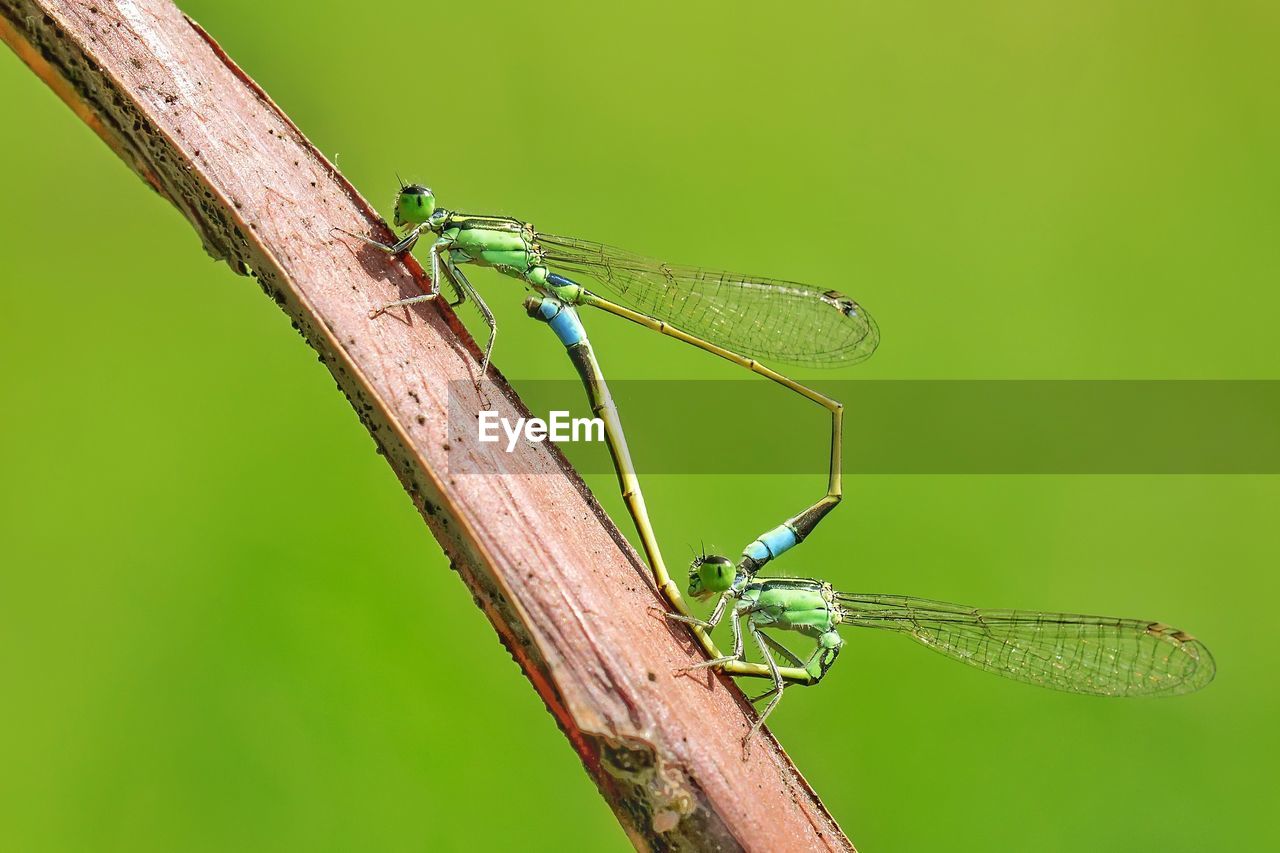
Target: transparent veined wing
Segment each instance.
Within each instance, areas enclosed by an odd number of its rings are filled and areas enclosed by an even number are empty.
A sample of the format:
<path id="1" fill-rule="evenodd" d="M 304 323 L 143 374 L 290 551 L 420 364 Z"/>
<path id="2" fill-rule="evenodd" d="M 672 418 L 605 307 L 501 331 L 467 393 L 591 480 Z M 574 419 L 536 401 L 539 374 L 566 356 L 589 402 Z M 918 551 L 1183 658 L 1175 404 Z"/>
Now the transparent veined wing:
<path id="1" fill-rule="evenodd" d="M 667 264 L 600 243 L 540 233 L 535 237 L 550 271 L 591 278 L 620 304 L 653 317 L 724 348 L 766 362 L 779 362 L 812 367 L 839 367 L 859 362 L 870 356 L 879 342 L 878 328 L 869 314 L 857 302 L 838 292 L 801 283 Z"/>
<path id="2" fill-rule="evenodd" d="M 1206 646 L 1188 634 L 1157 622 L 1083 615 L 1009 610 L 986 610 L 907 596 L 839 593 L 843 624 L 897 631 L 946 656 L 1006 677 L 1069 692 L 1114 696 L 1169 695 L 1192 692 L 1206 686 L 1214 678 L 1215 664 Z"/>

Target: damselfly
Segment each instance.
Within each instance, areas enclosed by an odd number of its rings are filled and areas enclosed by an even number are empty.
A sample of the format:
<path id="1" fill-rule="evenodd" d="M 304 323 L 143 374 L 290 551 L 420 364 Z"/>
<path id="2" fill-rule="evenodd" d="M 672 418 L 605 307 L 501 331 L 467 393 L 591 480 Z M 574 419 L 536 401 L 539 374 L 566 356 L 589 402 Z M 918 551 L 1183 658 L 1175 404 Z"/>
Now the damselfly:
<path id="1" fill-rule="evenodd" d="M 805 578 L 752 578 L 723 557 L 701 556 L 692 561 L 688 594 L 703 601 L 719 593 L 718 605 L 707 621 L 675 613 L 666 616 L 711 631 L 728 613 L 734 641 L 732 653 L 688 668 L 733 668 L 745 660 L 744 629 L 750 634 L 773 677 L 773 688 L 752 701 L 771 697 L 744 740 L 744 751 L 779 702 L 786 682 L 774 655 L 808 674 L 808 684 L 817 684 L 829 671 L 844 644 L 839 628 L 862 627 L 899 632 L 951 658 L 1009 678 L 1069 692 L 1107 696 L 1177 695 L 1201 689 L 1214 678 L 1215 664 L 1206 646 L 1187 633 L 1153 621 L 1045 612 L 982 609 L 901 595 L 840 593 L 825 581 Z M 815 640 L 815 651 L 804 660 L 766 633 L 765 628 L 797 632 Z"/>

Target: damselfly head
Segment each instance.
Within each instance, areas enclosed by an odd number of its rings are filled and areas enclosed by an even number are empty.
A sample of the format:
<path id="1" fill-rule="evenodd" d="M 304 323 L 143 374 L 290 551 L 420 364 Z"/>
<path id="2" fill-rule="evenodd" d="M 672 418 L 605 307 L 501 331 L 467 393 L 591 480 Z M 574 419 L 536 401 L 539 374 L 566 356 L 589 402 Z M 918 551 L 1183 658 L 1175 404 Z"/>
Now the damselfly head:
<path id="1" fill-rule="evenodd" d="M 733 563 L 726 557 L 706 554 L 695 557 L 690 566 L 688 591 L 690 596 L 698 600 L 705 600 L 716 594 L 729 590 L 733 584 L 737 573 Z"/>
<path id="2" fill-rule="evenodd" d="M 436 204 L 434 196 L 430 189 L 422 185 L 410 184 L 402 187 L 397 196 L 394 217 L 394 224 L 398 227 L 407 226 L 414 226 L 427 222 L 436 210 Z"/>

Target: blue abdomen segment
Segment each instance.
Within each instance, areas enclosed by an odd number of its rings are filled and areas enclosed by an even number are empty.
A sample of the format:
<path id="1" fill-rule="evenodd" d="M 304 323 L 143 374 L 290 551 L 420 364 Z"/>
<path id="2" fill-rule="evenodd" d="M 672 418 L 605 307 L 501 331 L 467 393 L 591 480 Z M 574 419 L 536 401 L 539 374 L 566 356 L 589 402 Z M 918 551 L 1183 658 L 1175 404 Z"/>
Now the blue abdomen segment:
<path id="1" fill-rule="evenodd" d="M 574 308 L 553 299 L 545 298 L 536 309 L 537 316 L 547 322 L 560 341 L 568 348 L 586 341 L 586 333 Z M 549 279 L 557 276 L 548 276 Z"/>
<path id="2" fill-rule="evenodd" d="M 748 545 L 744 551 L 744 555 L 760 564 L 767 562 L 795 546 L 799 541 L 795 531 L 787 525 L 784 524 L 764 534 Z"/>

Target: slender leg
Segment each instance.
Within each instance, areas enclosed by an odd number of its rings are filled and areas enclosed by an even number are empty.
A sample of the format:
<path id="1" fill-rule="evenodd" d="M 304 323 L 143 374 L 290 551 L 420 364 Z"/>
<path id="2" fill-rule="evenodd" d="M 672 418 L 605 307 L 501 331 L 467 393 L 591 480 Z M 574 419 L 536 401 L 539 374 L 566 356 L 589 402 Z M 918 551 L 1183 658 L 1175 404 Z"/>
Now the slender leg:
<path id="1" fill-rule="evenodd" d="M 792 652 L 782 644 L 765 633 L 761 632 L 760 636 L 770 647 L 775 652 L 781 656 L 794 666 L 801 667 L 805 665 L 801 658 Z"/>
<path id="2" fill-rule="evenodd" d="M 429 289 L 427 293 L 391 302 L 384 305 L 370 313 L 371 318 L 375 317 L 394 307 L 406 306 L 436 299 L 439 295 L 440 282 L 442 271 L 448 264 L 448 258 L 443 256 L 450 246 L 450 242 L 443 238 L 433 244 L 430 251 L 430 263 L 431 271 L 430 276 Z M 451 283 L 456 289 L 461 289 L 455 280 L 450 279 Z"/>
<path id="3" fill-rule="evenodd" d="M 705 660 L 693 665 L 682 668 L 676 672 L 688 672 L 711 667 L 717 667 L 729 662 L 743 660 L 744 643 L 741 625 L 741 617 L 739 608 L 735 607 L 730 610 L 730 620 L 734 641 L 734 646 L 732 654 L 709 660 Z"/>
<path id="4" fill-rule="evenodd" d="M 449 302 L 451 306 L 459 305 L 469 296 L 475 303 L 490 331 L 477 381 L 477 388 L 487 372 L 497 332 L 495 316 L 458 267 L 452 261 L 447 254 L 453 242 L 446 238 L 439 238 L 432 246 L 430 252 L 430 279 L 428 292 L 388 303 L 370 313 L 371 318 L 395 307 L 406 306 L 433 300 L 439 297 L 442 277 L 450 283 L 458 297 L 456 301 Z M 378 241 L 340 229 L 334 229 L 393 255 L 407 251 L 414 246 L 426 224 L 417 225 L 401 240 L 389 246 Z"/>
<path id="5" fill-rule="evenodd" d="M 469 296 L 477 307 L 490 331 L 489 337 L 485 347 L 480 374 L 480 379 L 484 378 L 489 365 L 497 331 L 496 319 L 487 305 L 459 268 L 449 258 L 442 258 L 442 267 L 448 280 L 456 287 L 457 291 L 465 297 Z"/>
<path id="6" fill-rule="evenodd" d="M 418 240 L 423 230 L 427 227 L 427 223 L 422 223 L 410 230 L 404 237 L 392 244 L 385 244 L 380 241 L 339 228 L 333 229 L 373 247 L 392 255 L 398 255 L 411 250 Z"/>
<path id="7" fill-rule="evenodd" d="M 416 226 L 400 240 L 392 244 L 385 244 L 377 240 L 336 227 L 332 229 L 392 255 L 399 255 L 412 249 L 416 244 L 422 232 L 428 226 L 424 223 Z M 432 295 L 415 297 L 388 304 L 379 309 L 372 316 L 379 314 L 391 307 L 425 301 L 438 293 L 438 279 L 435 273 L 435 262 L 433 258 L 433 273 L 431 277 Z M 448 303 L 451 307 L 456 307 L 465 301 L 465 295 L 462 291 L 455 288 L 457 299 Z"/>
<path id="8" fill-rule="evenodd" d="M 778 692 L 778 688 L 775 686 L 764 692 L 747 698 L 753 704 L 758 702 L 766 698 L 773 696 Z"/>
<path id="9" fill-rule="evenodd" d="M 731 599 L 727 594 L 722 594 L 712 615 L 708 619 L 703 620 L 696 617 L 662 611 L 663 615 L 670 620 L 698 626 L 708 631 L 713 630 L 722 618 Z M 803 666 L 802 662 L 797 658 L 795 666 Z"/>
<path id="10" fill-rule="evenodd" d="M 775 652 L 784 658 L 794 667 L 802 668 L 806 666 L 805 662 L 797 655 L 762 630 L 756 636 L 765 643 Z M 767 691 L 749 698 L 752 704 L 773 695 L 778 691 L 776 686 Z M 784 679 L 787 677 L 784 671 Z"/>
<path id="11" fill-rule="evenodd" d="M 443 280 L 448 282 L 456 298 L 447 303 L 451 308 L 459 306 L 466 301 L 468 292 L 473 295 L 477 293 L 474 288 L 462 273 L 458 266 L 452 262 L 447 253 L 449 247 L 446 243 L 438 252 L 438 262 L 433 261 L 433 290 L 437 295 L 440 289 L 438 283 L 440 279 L 436 277 L 436 270 L 443 274 Z M 466 280 L 466 289 L 459 283 L 458 278 Z M 436 255 L 433 244 L 433 260 Z"/>
<path id="12" fill-rule="evenodd" d="M 773 677 L 774 683 L 773 689 L 764 695 L 772 695 L 773 697 L 760 714 L 743 741 L 743 760 L 749 757 L 751 740 L 764 725 L 766 720 L 779 703 L 786 685 L 772 656 L 769 646 L 763 638 L 762 632 L 754 623 L 749 621 L 748 627 L 760 650 Z"/>
<path id="13" fill-rule="evenodd" d="M 747 546 L 739 566 L 752 577 L 768 562 L 804 540 L 824 517 L 839 503 L 842 497 L 841 475 L 843 408 L 842 404 L 782 375 L 751 358 L 745 357 L 687 333 L 664 322 L 611 302 L 583 289 L 580 301 L 721 357 L 783 386 L 828 410 L 832 418 L 828 487 L 826 495 L 802 512 L 791 518 L 778 527 L 763 534 Z"/>

